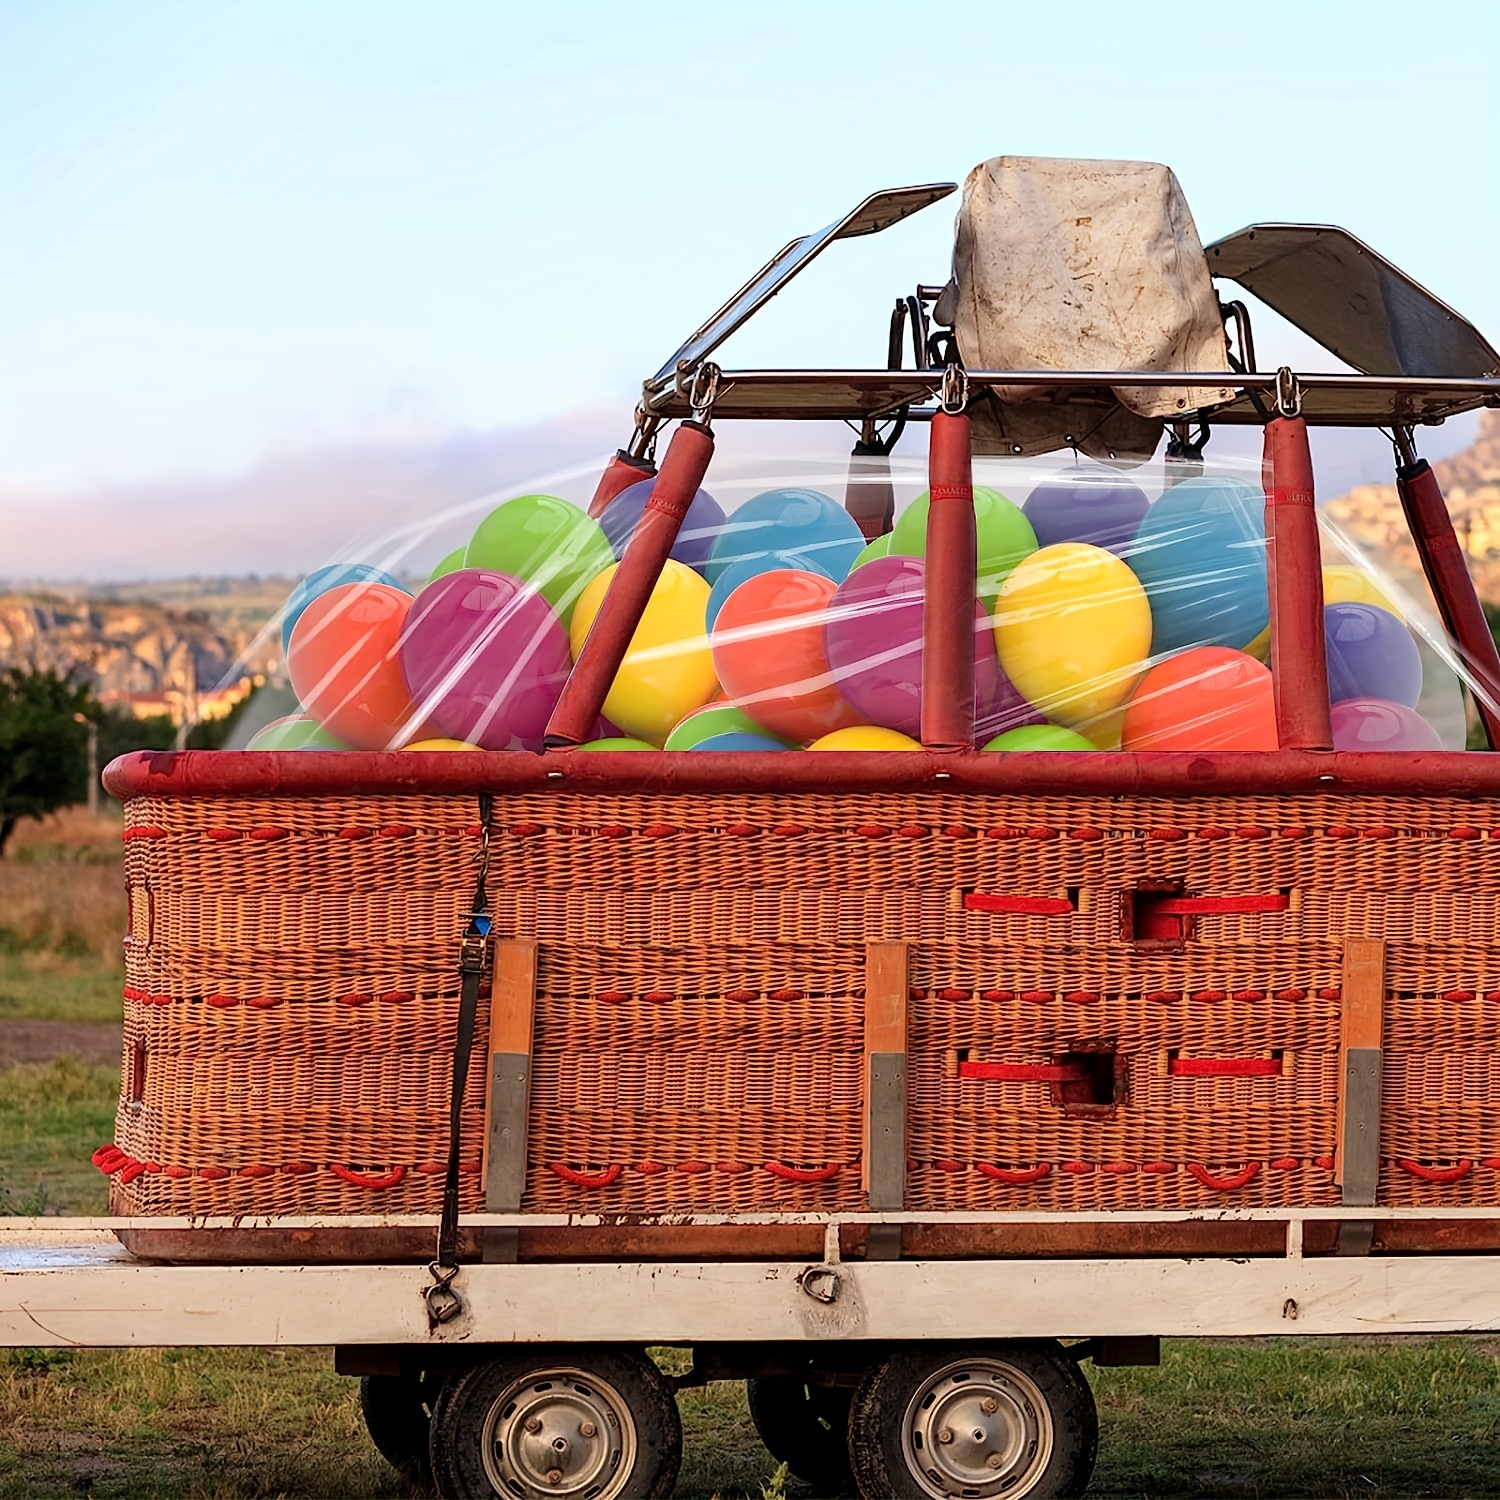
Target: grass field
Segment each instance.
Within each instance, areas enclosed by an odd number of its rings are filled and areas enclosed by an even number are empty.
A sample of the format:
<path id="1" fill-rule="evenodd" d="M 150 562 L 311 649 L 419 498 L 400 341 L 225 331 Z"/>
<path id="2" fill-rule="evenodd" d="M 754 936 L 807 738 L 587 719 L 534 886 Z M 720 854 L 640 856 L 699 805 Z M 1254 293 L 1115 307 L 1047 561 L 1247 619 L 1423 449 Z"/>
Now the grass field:
<path id="1" fill-rule="evenodd" d="M 1363 1496 L 1500 1496 L 1500 1342 L 1452 1337 L 1432 1341 L 1167 1342 L 1160 1369 L 1090 1371 L 1101 1410 L 1102 1439 L 1093 1495 L 1114 1497 Z M 327 1352 L 189 1350 L 0 1352 L 0 1500 L 10 1497 L 200 1497 L 204 1500 L 402 1495 L 404 1490 L 364 1436 L 354 1382 L 335 1375 Z M 119 1015 L 118 938 L 123 919 L 116 825 L 74 817 L 18 833 L 14 856 L 0 862 L 0 1027 L 13 1020 L 116 1021 Z M 112 1134 L 116 1079 L 112 1069 L 61 1058 L 0 1070 L 0 1213 L 101 1212 L 106 1186 L 87 1156 Z M 678 1497 L 760 1500 L 776 1469 L 749 1422 L 742 1386 L 721 1383 L 680 1397 L 687 1443 Z M 793 1481 L 787 1496 L 809 1495 Z"/>

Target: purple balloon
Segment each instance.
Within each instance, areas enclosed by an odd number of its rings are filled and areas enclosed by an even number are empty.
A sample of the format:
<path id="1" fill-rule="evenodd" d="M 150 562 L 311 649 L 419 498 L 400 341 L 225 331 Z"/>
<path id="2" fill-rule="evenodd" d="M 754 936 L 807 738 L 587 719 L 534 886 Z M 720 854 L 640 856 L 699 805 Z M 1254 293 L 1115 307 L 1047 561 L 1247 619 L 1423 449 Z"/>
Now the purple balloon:
<path id="1" fill-rule="evenodd" d="M 1330 698 L 1334 704 L 1346 699 L 1375 698 L 1415 707 L 1422 688 L 1422 663 L 1415 640 L 1398 617 L 1380 607 L 1360 602 L 1339 602 L 1325 606 L 1324 623 Z"/>
<path id="2" fill-rule="evenodd" d="M 698 489 L 690 503 L 670 556 L 701 573 L 725 519 L 724 511 L 706 490 Z M 652 493 L 656 480 L 647 478 L 622 490 L 600 515 L 599 522 L 617 558 L 621 558 Z"/>
<path id="3" fill-rule="evenodd" d="M 427 584 L 412 603 L 397 649 L 407 686 L 427 722 L 440 734 L 495 750 L 514 748 L 541 750 L 546 726 L 570 668 L 569 640 L 557 616 L 535 588 L 510 575 L 485 569 L 462 569 Z"/>
<path id="4" fill-rule="evenodd" d="M 1438 732 L 1407 704 L 1370 697 L 1346 699 L 1333 705 L 1331 712 L 1333 746 L 1336 751 L 1401 751 L 1438 750 L 1443 748 Z"/>
<path id="5" fill-rule="evenodd" d="M 1078 464 L 1063 470 L 1034 488 L 1022 508 L 1035 531 L 1039 548 L 1063 542 L 1089 543 L 1119 555 L 1126 552 L 1149 508 L 1149 500 L 1138 486 L 1114 471 L 1096 464 Z"/>
<path id="6" fill-rule="evenodd" d="M 924 560 L 900 555 L 874 559 L 853 572 L 837 588 L 830 602 L 825 627 L 825 641 L 832 673 L 840 692 L 871 723 L 919 737 L 921 714 Z M 1038 720 L 999 669 L 992 631 L 981 603 L 976 599 L 974 646 L 977 715 L 986 726 L 999 714 L 1026 713 L 1027 719 L 1006 718 L 1006 726 Z"/>

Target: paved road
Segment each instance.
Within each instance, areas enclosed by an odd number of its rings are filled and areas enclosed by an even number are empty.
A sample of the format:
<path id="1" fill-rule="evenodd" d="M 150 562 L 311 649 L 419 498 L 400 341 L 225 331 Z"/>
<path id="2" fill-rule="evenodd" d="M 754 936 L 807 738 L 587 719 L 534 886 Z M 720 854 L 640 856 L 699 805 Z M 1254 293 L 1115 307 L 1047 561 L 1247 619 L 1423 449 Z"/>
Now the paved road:
<path id="1" fill-rule="evenodd" d="M 19 1063 L 45 1062 L 66 1055 L 78 1056 L 90 1062 L 118 1065 L 121 1051 L 120 1027 L 117 1023 L 29 1020 L 0 1020 L 0 1068 Z"/>

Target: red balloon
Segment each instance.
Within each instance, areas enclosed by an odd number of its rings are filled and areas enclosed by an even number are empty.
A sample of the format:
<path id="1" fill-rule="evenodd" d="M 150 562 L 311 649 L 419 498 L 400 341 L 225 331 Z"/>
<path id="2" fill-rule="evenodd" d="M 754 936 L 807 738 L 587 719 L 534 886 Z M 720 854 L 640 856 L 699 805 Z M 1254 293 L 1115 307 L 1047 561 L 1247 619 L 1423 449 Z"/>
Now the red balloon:
<path id="1" fill-rule="evenodd" d="M 824 616 L 837 585 L 825 576 L 801 570 L 778 569 L 748 579 L 728 595 L 716 619 L 712 639 L 712 655 L 719 680 L 729 697 L 749 716 L 782 739 L 801 743 L 865 721 L 835 687 L 825 645 Z"/>
<path id="2" fill-rule="evenodd" d="M 1185 650 L 1153 666 L 1140 680 L 1125 711 L 1121 749 L 1142 751 L 1273 750 L 1278 745 L 1271 673 L 1266 666 L 1240 651 L 1217 645 Z"/>
<path id="3" fill-rule="evenodd" d="M 360 582 L 335 587 L 310 602 L 295 625 L 287 647 L 288 674 L 303 709 L 350 748 L 371 750 L 388 748 L 416 713 L 399 664 L 396 646 L 413 597 L 387 584 Z"/>

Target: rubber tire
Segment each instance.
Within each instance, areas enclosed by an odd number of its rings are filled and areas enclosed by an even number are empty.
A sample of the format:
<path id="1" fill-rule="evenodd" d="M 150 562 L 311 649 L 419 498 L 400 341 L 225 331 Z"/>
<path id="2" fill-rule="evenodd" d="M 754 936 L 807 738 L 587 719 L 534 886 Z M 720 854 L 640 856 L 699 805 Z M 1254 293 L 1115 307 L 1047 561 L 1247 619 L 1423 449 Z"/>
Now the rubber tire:
<path id="1" fill-rule="evenodd" d="M 431 1479 L 429 1460 L 430 1415 L 437 1382 L 426 1374 L 389 1376 L 366 1376 L 361 1378 L 359 1398 L 364 1422 L 372 1442 L 381 1455 L 411 1484 L 425 1486 Z"/>
<path id="2" fill-rule="evenodd" d="M 439 1494 L 446 1500 L 492 1500 L 498 1493 L 487 1478 L 478 1440 L 490 1408 L 509 1385 L 532 1374 L 567 1366 L 592 1372 L 615 1388 L 626 1402 L 636 1426 L 637 1457 L 631 1477 L 619 1494 L 619 1500 L 667 1500 L 675 1486 L 682 1455 L 682 1430 L 675 1397 L 667 1379 L 645 1355 L 628 1351 L 564 1347 L 526 1349 L 483 1361 L 450 1378 L 441 1388 L 432 1417 L 429 1445 L 431 1471 Z"/>
<path id="3" fill-rule="evenodd" d="M 853 1390 L 817 1385 L 799 1377 L 778 1375 L 748 1379 L 747 1395 L 750 1417 L 765 1447 L 775 1459 L 786 1464 L 793 1475 L 813 1487 L 818 1497 L 833 1497 L 853 1494 L 854 1480 L 849 1458 L 848 1426 Z"/>
<path id="4" fill-rule="evenodd" d="M 913 1393 L 936 1371 L 951 1362 L 977 1357 L 1006 1360 L 1031 1379 L 1046 1398 L 1054 1430 L 1054 1451 L 1048 1466 L 1029 1488 L 1009 1493 L 1005 1500 L 1037 1500 L 1081 1496 L 1089 1484 L 1097 1454 L 1098 1418 L 1091 1388 L 1076 1364 L 1056 1342 L 1048 1340 L 997 1344 L 929 1345 L 900 1350 L 872 1368 L 856 1390 L 850 1416 L 850 1457 L 859 1495 L 865 1500 L 932 1500 L 905 1463 L 900 1428 Z"/>

